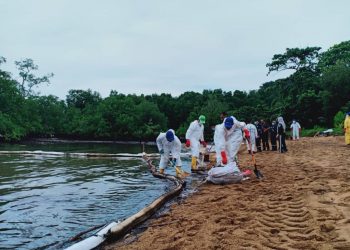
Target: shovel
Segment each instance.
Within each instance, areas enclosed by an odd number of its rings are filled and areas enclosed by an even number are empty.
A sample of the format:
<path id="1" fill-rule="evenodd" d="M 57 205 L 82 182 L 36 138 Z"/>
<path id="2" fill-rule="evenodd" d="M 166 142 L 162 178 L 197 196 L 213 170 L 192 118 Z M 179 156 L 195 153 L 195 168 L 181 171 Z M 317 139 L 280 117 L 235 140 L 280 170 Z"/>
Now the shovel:
<path id="1" fill-rule="evenodd" d="M 254 166 L 254 173 L 258 179 L 263 178 L 264 176 L 261 172 L 261 171 L 257 169 L 257 167 L 254 154 L 252 151 L 252 159 Z"/>
<path id="2" fill-rule="evenodd" d="M 185 171 L 181 169 L 180 176 L 181 179 L 188 177 L 190 174 L 191 173 L 185 172 Z M 175 167 L 175 171 L 177 171 L 176 166 L 176 161 L 173 161 L 168 158 L 168 160 L 170 164 L 174 169 Z"/>
<path id="3" fill-rule="evenodd" d="M 261 172 L 261 171 L 257 169 L 256 161 L 255 158 L 253 150 L 251 144 L 250 140 L 248 140 L 248 143 L 249 145 L 252 158 L 252 161 L 254 165 L 254 173 L 258 179 L 263 178 L 264 176 Z"/>

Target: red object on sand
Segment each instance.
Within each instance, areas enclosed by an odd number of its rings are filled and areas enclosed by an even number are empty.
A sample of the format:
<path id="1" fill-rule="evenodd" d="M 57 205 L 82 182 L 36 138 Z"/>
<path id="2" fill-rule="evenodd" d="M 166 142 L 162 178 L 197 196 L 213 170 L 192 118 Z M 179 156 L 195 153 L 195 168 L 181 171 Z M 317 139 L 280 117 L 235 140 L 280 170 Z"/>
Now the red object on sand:
<path id="1" fill-rule="evenodd" d="M 243 174 L 245 176 L 251 175 L 252 173 L 252 171 L 248 169 L 244 171 Z"/>

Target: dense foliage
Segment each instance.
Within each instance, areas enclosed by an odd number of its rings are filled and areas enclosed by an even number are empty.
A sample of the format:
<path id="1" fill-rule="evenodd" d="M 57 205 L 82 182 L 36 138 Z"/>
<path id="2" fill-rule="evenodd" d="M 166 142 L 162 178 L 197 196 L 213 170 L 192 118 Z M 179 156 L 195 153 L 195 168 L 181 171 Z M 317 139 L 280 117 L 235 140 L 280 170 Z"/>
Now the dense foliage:
<path id="1" fill-rule="evenodd" d="M 191 92 L 186 92 L 175 98 L 171 94 L 135 95 L 125 95 L 112 90 L 108 97 L 102 98 L 99 93 L 88 90 L 70 90 L 65 100 L 60 100 L 54 96 L 41 96 L 33 91 L 33 87 L 43 83 L 49 84 L 49 80 L 54 74 L 48 74 L 42 77 L 37 77 L 34 73 L 38 68 L 31 59 L 15 62 L 20 80 L 16 81 L 9 72 L 1 71 L 1 64 L 6 63 L 6 59 L 0 56 L 0 132 L 2 140 L 14 141 L 29 137 L 55 137 L 89 139 L 130 140 L 154 140 L 158 133 L 169 128 L 174 128 L 179 136 L 183 137 L 190 122 L 201 114 L 207 116 L 206 134 L 212 137 L 212 126 L 220 122 L 219 115 L 223 110 L 235 116 L 238 120 L 245 121 L 260 119 L 271 120 L 282 114 L 288 124 L 293 118 L 298 120 L 304 128 L 311 128 L 315 126 L 330 127 L 340 127 L 345 111 L 350 111 L 350 41 L 345 41 L 330 48 L 321 54 L 321 47 L 293 48 L 287 48 L 285 53 L 274 55 L 271 62 L 267 63 L 268 73 L 273 71 L 290 70 L 295 71 L 289 77 L 265 83 L 257 90 L 246 92 L 237 90 L 223 91 L 221 89 L 205 90 L 201 93 Z"/>

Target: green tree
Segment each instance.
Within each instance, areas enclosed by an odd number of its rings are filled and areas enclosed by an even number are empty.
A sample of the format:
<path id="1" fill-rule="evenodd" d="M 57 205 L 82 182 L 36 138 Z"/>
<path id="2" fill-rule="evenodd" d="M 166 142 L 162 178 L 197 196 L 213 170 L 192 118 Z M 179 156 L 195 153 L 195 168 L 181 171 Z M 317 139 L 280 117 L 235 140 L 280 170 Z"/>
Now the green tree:
<path id="1" fill-rule="evenodd" d="M 7 114 L 0 112 L 0 138 L 2 138 L 6 141 L 18 141 L 25 136 L 26 132 L 24 128 L 18 125 L 18 124 L 12 117 Z"/>
<path id="2" fill-rule="evenodd" d="M 301 69 L 307 69 L 313 71 L 315 70 L 318 61 L 319 53 L 321 47 L 307 47 L 302 49 L 298 48 L 287 48 L 285 54 L 275 54 L 272 59 L 272 63 L 267 63 L 266 66 L 269 70 L 267 75 L 274 71 L 278 71 L 290 69 L 297 71 Z"/>
<path id="3" fill-rule="evenodd" d="M 293 113 L 293 117 L 291 118 L 295 118 L 298 119 L 303 127 L 312 127 L 316 124 L 321 124 L 322 122 L 322 118 L 323 114 L 322 109 L 318 108 L 323 105 L 322 104 L 322 99 L 320 95 L 318 94 L 313 90 L 308 90 L 298 96 L 297 105 L 296 103 L 295 109 Z"/>
<path id="4" fill-rule="evenodd" d="M 0 78 L 5 79 L 10 79 L 10 73 L 7 72 L 0 69 Z M 0 57 L 0 65 L 6 63 L 6 58 L 1 56 Z"/>
<path id="5" fill-rule="evenodd" d="M 186 92 L 182 94 L 177 98 L 175 100 L 175 106 L 173 110 L 169 113 L 166 114 L 167 117 L 173 116 L 175 117 L 174 124 L 172 124 L 168 127 L 175 129 L 181 126 L 181 124 L 188 120 L 188 117 L 192 111 L 196 114 L 198 114 L 200 110 L 200 109 L 203 105 L 204 104 L 202 94 L 196 92 L 190 91 L 192 92 Z"/>
<path id="6" fill-rule="evenodd" d="M 55 75 L 52 73 L 50 73 L 44 76 L 40 77 L 35 76 L 33 72 L 34 71 L 38 70 L 38 65 L 35 65 L 33 60 L 31 59 L 25 59 L 21 61 L 15 61 L 15 65 L 16 65 L 19 72 L 19 75 L 21 79 L 19 83 L 19 88 L 21 92 L 24 96 L 27 96 L 35 94 L 32 88 L 37 86 L 43 83 L 50 84 L 50 79 Z"/>
<path id="7" fill-rule="evenodd" d="M 164 114 L 161 113 L 156 105 L 146 100 L 142 100 L 140 103 L 135 106 L 135 109 L 133 114 L 135 123 L 130 125 L 132 128 L 132 135 L 138 139 L 150 139 L 154 138 L 158 135 L 161 130 L 165 131 L 166 129 L 167 120 Z"/>
<path id="8" fill-rule="evenodd" d="M 320 54 L 319 68 L 324 71 L 328 68 L 342 62 L 350 66 L 350 39 L 349 41 L 345 41 L 335 45 L 328 49 L 327 51 Z"/>
<path id="9" fill-rule="evenodd" d="M 40 130 L 34 132 L 37 134 L 44 136 L 52 136 L 56 134 L 60 135 L 64 134 L 64 125 L 63 123 L 65 119 L 65 113 L 66 107 L 64 101 L 58 99 L 58 97 L 51 95 L 47 96 L 36 96 L 28 98 L 28 102 L 32 102 L 33 107 L 30 111 L 31 114 L 36 113 L 40 124 Z"/>
<path id="10" fill-rule="evenodd" d="M 153 103 L 154 103 L 158 106 L 159 110 L 163 115 L 167 117 L 167 124 L 166 126 L 171 128 L 175 128 L 179 126 L 179 121 L 178 117 L 174 114 L 176 113 L 175 109 L 176 105 L 176 99 L 171 96 L 171 94 L 165 94 L 163 93 L 159 95 L 155 94 L 145 96 L 145 99 Z"/>
<path id="11" fill-rule="evenodd" d="M 334 127 L 339 129 L 342 130 L 344 125 L 345 113 L 341 111 L 338 111 L 334 117 L 333 119 L 333 123 Z"/>
<path id="12" fill-rule="evenodd" d="M 103 100 L 100 107 L 100 111 L 103 119 L 111 137 L 111 138 L 116 139 L 126 139 L 132 135 L 132 126 L 129 125 L 135 124 L 134 120 L 135 104 L 133 99 L 121 94 L 112 93 L 110 96 Z"/>
<path id="13" fill-rule="evenodd" d="M 102 99 L 99 93 L 95 91 L 94 92 L 90 89 L 86 90 L 88 91 L 82 90 L 69 90 L 68 94 L 66 97 L 66 102 L 69 108 L 70 107 L 74 107 L 83 110 L 87 105 L 91 105 L 96 106 L 102 101 Z"/>
<path id="14" fill-rule="evenodd" d="M 8 73 L 0 70 L 0 133 L 0 140 L 1 138 L 7 141 L 16 141 L 21 139 L 26 135 L 26 131 L 20 121 L 23 119 L 24 98 L 22 97 L 17 88 L 17 82 L 11 79 Z M 3 63 L 6 60 L 2 59 Z"/>
<path id="15" fill-rule="evenodd" d="M 323 109 L 326 116 L 326 120 L 328 125 L 332 125 L 333 118 L 338 111 L 345 105 L 350 101 L 350 66 L 346 63 L 341 61 L 332 66 L 329 66 L 323 73 L 321 77 L 321 85 L 323 89 L 321 93 L 323 102 Z"/>

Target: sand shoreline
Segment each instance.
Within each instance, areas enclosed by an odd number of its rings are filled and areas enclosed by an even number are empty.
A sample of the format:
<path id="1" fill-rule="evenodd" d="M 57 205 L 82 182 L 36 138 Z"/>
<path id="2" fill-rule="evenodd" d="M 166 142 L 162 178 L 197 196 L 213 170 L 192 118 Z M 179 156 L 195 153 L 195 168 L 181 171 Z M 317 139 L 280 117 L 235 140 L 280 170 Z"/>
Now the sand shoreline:
<path id="1" fill-rule="evenodd" d="M 259 181 L 254 178 L 241 184 L 236 184 L 223 186 L 208 184 L 201 186 L 199 192 L 179 204 L 172 205 L 170 211 L 158 218 L 151 221 L 148 229 L 139 235 L 131 234 L 122 241 L 105 247 L 105 249 L 350 249 L 350 148 L 345 145 L 343 137 L 324 137 L 320 138 L 303 138 L 299 141 L 288 141 L 287 146 L 289 151 L 284 154 L 268 151 L 256 154 L 256 160 L 258 165 L 267 178 L 263 181 Z M 250 156 L 246 153 L 242 153 L 239 157 L 242 166 L 250 165 Z"/>

